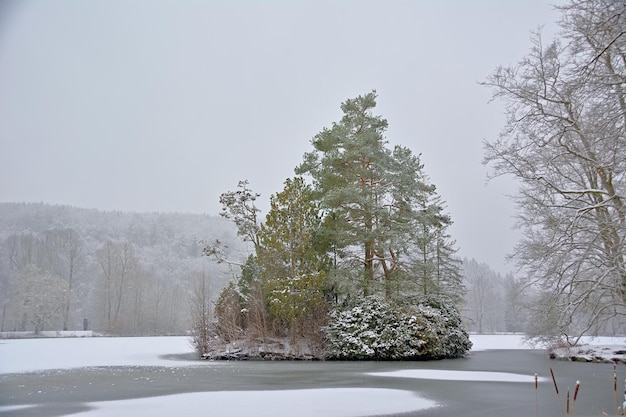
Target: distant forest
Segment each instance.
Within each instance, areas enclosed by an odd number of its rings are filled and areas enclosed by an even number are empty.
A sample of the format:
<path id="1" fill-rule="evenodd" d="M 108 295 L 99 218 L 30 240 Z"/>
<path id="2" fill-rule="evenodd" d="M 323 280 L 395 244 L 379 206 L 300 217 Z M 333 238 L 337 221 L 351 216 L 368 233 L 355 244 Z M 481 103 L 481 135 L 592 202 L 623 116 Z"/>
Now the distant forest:
<path id="1" fill-rule="evenodd" d="M 211 298 L 216 299 L 225 284 L 241 274 L 240 268 L 217 263 L 202 254 L 203 242 L 221 241 L 231 259 L 245 259 L 249 250 L 238 236 L 233 223 L 219 216 L 191 214 L 113 212 L 37 203 L 0 203 L 0 297 L 1 331 L 83 330 L 85 323 L 90 330 L 106 334 L 140 335 L 155 334 L 186 334 L 190 325 L 189 301 L 197 283 L 203 279 L 210 283 Z M 518 281 L 511 274 L 504 276 L 475 260 L 463 259 L 462 274 L 466 291 L 462 311 L 467 330 L 476 332 L 524 331 L 526 326 L 524 303 L 526 296 Z"/>
<path id="2" fill-rule="evenodd" d="M 89 330 L 110 334 L 184 334 L 189 328 L 189 296 L 197 280 L 207 280 L 215 297 L 233 274 L 227 266 L 217 264 L 202 255 L 203 241 L 220 240 L 235 258 L 239 251 L 245 252 L 245 247 L 236 235 L 236 229 L 232 223 L 217 216 L 189 214 L 139 213 L 108 212 L 39 203 L 0 203 L 0 310 L 2 331 L 80 330 L 87 326 Z"/>

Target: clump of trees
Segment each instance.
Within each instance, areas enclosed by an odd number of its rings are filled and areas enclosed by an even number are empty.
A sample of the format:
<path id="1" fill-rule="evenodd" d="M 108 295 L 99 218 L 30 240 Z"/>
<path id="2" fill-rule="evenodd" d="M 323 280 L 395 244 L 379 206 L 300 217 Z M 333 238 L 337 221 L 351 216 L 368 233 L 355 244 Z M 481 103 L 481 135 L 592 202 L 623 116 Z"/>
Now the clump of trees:
<path id="1" fill-rule="evenodd" d="M 616 330 L 623 324 L 626 311 L 626 34 L 626 2 L 611 0 L 576 0 L 558 8 L 562 11 L 560 39 L 545 42 L 540 32 L 533 33 L 531 50 L 517 65 L 497 68 L 483 84 L 493 90 L 494 97 L 505 104 L 507 122 L 498 140 L 485 143 L 485 162 L 491 166 L 491 176 L 510 175 L 519 181 L 520 187 L 515 199 L 518 209 L 518 225 L 524 234 L 513 255 L 524 275 L 525 285 L 537 293 L 530 321 L 531 336 L 549 339 Z"/>
<path id="2" fill-rule="evenodd" d="M 313 150 L 305 154 L 303 161 L 295 170 L 297 176 L 285 181 L 284 189 L 270 198 L 271 206 L 264 222 L 259 222 L 256 200 L 259 196 L 250 189 L 247 181 L 239 182 L 238 190 L 221 194 L 222 216 L 234 221 L 242 238 L 249 243 L 253 253 L 242 263 L 225 257 L 220 242 L 206 245 L 205 254 L 242 269 L 238 280 L 223 290 L 216 305 L 217 331 L 225 341 L 241 338 L 263 342 L 274 337 L 288 336 L 292 346 L 302 341 L 323 355 L 328 345 L 329 357 L 341 358 L 342 340 L 350 338 L 343 327 L 347 312 L 371 302 L 391 313 L 388 319 L 368 322 L 382 334 L 397 332 L 394 348 L 376 351 L 375 355 L 353 357 L 383 359 L 455 357 L 463 354 L 470 346 L 467 334 L 462 331 L 456 308 L 460 305 L 464 291 L 454 242 L 447 233 L 451 221 L 435 188 L 429 181 L 418 156 L 400 145 L 390 149 L 384 135 L 388 122 L 372 113 L 376 103 L 376 93 L 372 92 L 342 103 L 343 119 L 318 133 L 312 140 Z M 444 322 L 460 331 L 459 338 L 441 336 L 449 331 L 438 327 Z M 385 330 L 392 316 L 401 321 Z M 412 343 L 431 347 L 412 351 Z M 432 307 L 434 300 L 449 313 Z"/>
<path id="3" fill-rule="evenodd" d="M 528 304 L 536 294 L 525 286 L 523 280 L 515 277 L 510 273 L 502 275 L 491 269 L 487 264 L 478 262 L 474 259 L 464 258 L 462 266 L 462 272 L 466 289 L 465 300 L 461 312 L 468 330 L 479 334 L 501 332 L 525 333 L 530 324 L 528 318 Z"/>

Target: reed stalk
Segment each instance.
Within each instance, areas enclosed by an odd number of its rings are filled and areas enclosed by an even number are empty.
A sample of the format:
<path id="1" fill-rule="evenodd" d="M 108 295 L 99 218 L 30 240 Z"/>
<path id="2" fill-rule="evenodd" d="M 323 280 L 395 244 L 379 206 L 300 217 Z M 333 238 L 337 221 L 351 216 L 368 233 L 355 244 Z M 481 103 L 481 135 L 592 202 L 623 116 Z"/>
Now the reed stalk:
<path id="1" fill-rule="evenodd" d="M 624 401 L 622 405 L 622 412 L 626 417 L 626 381 L 625 379 L 624 388 Z"/>
<path id="2" fill-rule="evenodd" d="M 539 417 L 538 406 L 538 375 L 536 372 L 534 375 L 535 384 L 535 388 L 536 406 L 536 417 Z"/>
<path id="3" fill-rule="evenodd" d="M 580 387 L 580 381 L 578 380 L 577 379 L 573 396 L 571 411 L 572 416 L 574 413 L 575 405 Z"/>
<path id="4" fill-rule="evenodd" d="M 551 367 L 550 370 L 551 375 L 554 385 L 558 401 L 562 416 L 565 417 L 565 413 L 562 402 L 560 398 L 560 396 L 557 382 L 556 381 L 553 370 Z"/>
<path id="5" fill-rule="evenodd" d="M 617 363 L 615 362 L 613 363 L 614 367 L 613 380 L 614 395 L 615 415 L 619 415 L 619 406 L 617 388 Z"/>

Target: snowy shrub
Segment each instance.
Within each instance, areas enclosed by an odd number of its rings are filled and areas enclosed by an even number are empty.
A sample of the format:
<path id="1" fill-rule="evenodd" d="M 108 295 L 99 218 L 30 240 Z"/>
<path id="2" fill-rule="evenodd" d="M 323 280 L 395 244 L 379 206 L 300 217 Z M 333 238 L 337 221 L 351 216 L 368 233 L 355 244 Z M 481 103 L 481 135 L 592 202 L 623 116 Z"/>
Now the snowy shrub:
<path id="1" fill-rule="evenodd" d="M 424 299 L 413 305 L 406 304 L 401 306 L 392 305 L 377 297 L 371 296 L 363 299 L 350 309 L 332 312 L 326 329 L 327 347 L 327 358 L 332 359 L 359 360 L 367 359 L 376 360 L 419 360 L 460 357 L 472 347 L 467 334 L 461 327 L 460 315 L 448 300 L 438 300 Z"/>
<path id="2" fill-rule="evenodd" d="M 434 359 L 445 358 L 454 358 L 462 356 L 471 349 L 472 345 L 468 334 L 462 326 L 461 316 L 450 298 L 443 296 L 424 296 L 405 300 L 405 308 L 410 309 L 417 309 L 425 320 L 429 323 L 429 329 L 434 333 L 427 349 L 429 356 Z"/>

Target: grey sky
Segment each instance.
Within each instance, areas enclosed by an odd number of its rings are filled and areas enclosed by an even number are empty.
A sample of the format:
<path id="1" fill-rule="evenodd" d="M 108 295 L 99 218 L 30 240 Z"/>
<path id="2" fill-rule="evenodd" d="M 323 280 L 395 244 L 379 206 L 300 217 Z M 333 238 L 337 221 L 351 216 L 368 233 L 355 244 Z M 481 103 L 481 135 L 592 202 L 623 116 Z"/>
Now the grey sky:
<path id="1" fill-rule="evenodd" d="M 512 250 L 517 234 L 512 229 L 513 204 L 503 195 L 516 191 L 511 180 L 499 179 L 485 186 L 486 168 L 481 165 L 483 139 L 495 140 L 504 122 L 500 103 L 488 103 L 491 92 L 477 84 L 499 65 L 516 63 L 530 49 L 530 31 L 544 24 L 546 37 L 552 38 L 558 14 L 546 1 L 531 0 L 423 1 L 262 1 L 138 0 L 134 1 L 28 0 L 3 3 L 0 13 L 0 202 L 42 202 L 108 210 L 219 213 L 219 193 L 235 189 L 238 179 L 248 179 L 252 188 L 262 194 L 261 207 L 266 211 L 270 194 L 278 192 L 310 146 L 311 137 L 341 117 L 340 102 L 375 89 L 378 93 L 377 113 L 389 120 L 387 138 L 391 144 L 402 144 L 421 154 L 426 171 L 444 199 L 455 223 L 451 230 L 463 256 L 473 257 L 503 272 L 513 269 L 504 263 L 504 255 Z"/>

